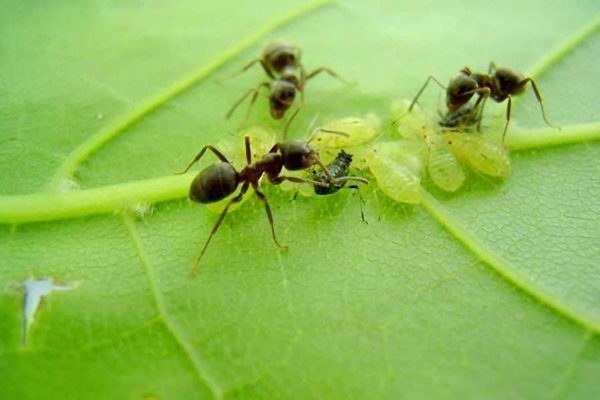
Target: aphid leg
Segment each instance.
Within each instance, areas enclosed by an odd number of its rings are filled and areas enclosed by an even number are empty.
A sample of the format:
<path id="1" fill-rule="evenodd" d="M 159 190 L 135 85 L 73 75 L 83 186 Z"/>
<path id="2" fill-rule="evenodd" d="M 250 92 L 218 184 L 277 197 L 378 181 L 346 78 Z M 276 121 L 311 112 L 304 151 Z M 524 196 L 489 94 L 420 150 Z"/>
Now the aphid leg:
<path id="1" fill-rule="evenodd" d="M 249 187 L 249 183 L 244 183 L 238 195 L 231 199 L 221 213 L 221 215 L 212 229 L 210 234 L 206 242 L 191 271 L 190 275 L 193 276 L 199 271 L 200 263 L 201 259 L 205 252 L 212 238 L 215 234 L 226 215 L 230 206 L 235 203 L 241 201 L 247 191 Z"/>
<path id="2" fill-rule="evenodd" d="M 527 78 L 525 79 L 519 83 L 519 87 L 523 87 L 526 83 L 530 82 L 537 100 L 538 101 L 540 105 L 543 118 L 545 122 L 548 126 L 556 129 L 556 127 L 550 123 L 547 119 L 543 105 L 543 102 L 542 97 L 539 91 L 535 82 L 532 78 Z"/>
<path id="3" fill-rule="evenodd" d="M 505 126 L 503 131 L 502 140 L 502 141 L 503 146 L 505 142 L 505 138 L 510 119 L 511 115 L 512 105 L 512 100 L 510 95 L 509 94 L 506 112 L 506 119 Z"/>
<path id="4" fill-rule="evenodd" d="M 399 122 L 399 120 L 403 118 L 406 115 L 411 112 L 418 99 L 424 91 L 427 86 L 432 79 L 435 83 L 436 83 L 444 90 L 446 90 L 446 87 L 437 80 L 434 76 L 430 75 L 428 77 L 423 85 L 417 94 L 414 98 L 409 106 L 408 111 L 402 115 L 392 122 L 392 126 Z"/>
<path id="5" fill-rule="evenodd" d="M 343 78 L 336 73 L 336 72 L 329 68 L 325 67 L 320 67 L 310 73 L 306 76 L 306 80 L 308 80 L 314 77 L 322 72 L 326 72 L 327 73 L 331 76 L 341 81 L 346 84 L 351 85 L 355 84 L 357 82 L 351 82 Z"/>
<path id="6" fill-rule="evenodd" d="M 262 87 L 268 87 L 270 83 L 264 82 L 262 82 L 255 88 L 248 90 L 231 108 L 226 115 L 226 119 L 229 119 L 237 108 L 250 94 L 254 93 L 254 99 L 251 103 L 252 105 L 255 100 Z"/>
<path id="7" fill-rule="evenodd" d="M 263 201 L 270 225 L 272 233 L 273 240 L 277 246 L 283 249 L 287 249 L 288 247 L 279 243 L 276 237 L 274 226 L 274 222 L 271 210 L 266 196 L 260 189 L 257 183 L 253 183 L 252 185 L 255 192 L 259 198 Z"/>
<path id="8" fill-rule="evenodd" d="M 206 150 L 210 150 L 211 151 L 223 162 L 230 163 L 230 162 L 221 152 L 211 145 L 205 145 L 189 164 L 185 170 L 175 174 L 178 175 L 183 174 L 187 172 L 193 165 L 194 164 L 201 159 L 201 157 L 205 154 Z"/>
<path id="9" fill-rule="evenodd" d="M 489 76 L 490 75 L 495 71 L 497 70 L 496 65 L 494 61 L 491 61 L 489 65 L 488 72 Z"/>

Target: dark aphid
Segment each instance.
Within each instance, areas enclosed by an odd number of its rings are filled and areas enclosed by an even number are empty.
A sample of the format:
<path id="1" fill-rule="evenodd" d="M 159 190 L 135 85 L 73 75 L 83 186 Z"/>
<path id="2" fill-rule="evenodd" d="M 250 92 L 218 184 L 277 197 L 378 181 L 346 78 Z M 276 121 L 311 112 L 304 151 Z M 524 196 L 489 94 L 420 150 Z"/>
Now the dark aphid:
<path id="1" fill-rule="evenodd" d="M 277 120 L 281 119 L 292 106 L 298 94 L 300 95 L 300 103 L 287 121 L 284 128 L 284 139 L 292 121 L 304 106 L 304 88 L 307 81 L 323 71 L 344 82 L 348 83 L 335 72 L 329 68 L 321 67 L 307 74 L 301 60 L 301 49 L 297 46 L 286 42 L 278 41 L 270 44 L 264 49 L 261 58 L 252 61 L 239 72 L 244 72 L 256 63 L 260 63 L 271 80 L 262 82 L 254 88 L 247 91 L 232 107 L 227 113 L 226 118 L 230 118 L 238 107 L 248 96 L 252 95 L 247 111 L 248 115 L 259 94 L 263 95 L 268 98 L 271 116 Z M 261 93 L 261 89 L 267 89 L 268 94 Z"/>
<path id="2" fill-rule="evenodd" d="M 506 119 L 502 140 L 504 142 L 511 115 L 512 103 L 511 97 L 523 93 L 527 83 L 531 83 L 536 98 L 539 103 L 544 121 L 548 126 L 553 127 L 547 119 L 544 109 L 541 95 L 534 80 L 510 68 L 504 67 L 498 68 L 491 62 L 487 73 L 472 72 L 468 67 L 463 68 L 450 82 L 447 88 L 433 76 L 429 76 L 411 103 L 408 112 L 410 112 L 431 79 L 446 91 L 446 106 L 451 113 L 458 111 L 469 102 L 474 95 L 478 95 L 477 99 L 471 110 L 471 114 L 478 115 L 475 119 L 480 130 L 481 118 L 486 100 L 490 98 L 499 103 L 507 100 Z"/>
<path id="3" fill-rule="evenodd" d="M 252 162 L 252 156 L 249 136 L 245 136 L 245 151 L 247 164 L 241 171 L 237 171 L 231 163 L 221 152 L 211 145 L 205 145 L 182 173 L 186 172 L 209 150 L 215 154 L 220 161 L 203 169 L 191 183 L 189 194 L 191 200 L 201 203 L 211 203 L 221 200 L 234 193 L 237 188 L 242 185 L 241 189 L 238 194 L 229 201 L 222 211 L 207 240 L 192 270 L 192 275 L 196 273 L 200 265 L 200 261 L 210 242 L 226 215 L 230 206 L 242 200 L 247 191 L 251 187 L 264 204 L 271 228 L 273 240 L 278 247 L 286 248 L 277 241 L 275 233 L 272 213 L 267 198 L 260 188 L 259 180 L 265 174 L 271 184 L 279 184 L 286 180 L 298 183 L 307 183 L 319 187 L 326 188 L 339 185 L 349 180 L 354 180 L 369 183 L 363 178 L 344 176 L 332 176 L 323 163 L 315 150 L 310 147 L 306 141 L 298 140 L 285 141 L 276 144 L 256 162 Z M 283 168 L 291 171 L 307 169 L 318 164 L 323 170 L 325 181 L 319 181 L 297 177 L 281 175 Z"/>
<path id="4" fill-rule="evenodd" d="M 347 153 L 343 150 L 340 150 L 335 159 L 329 164 L 326 167 L 330 174 L 335 178 L 345 176 L 347 176 L 349 172 L 349 168 L 352 161 L 352 155 Z M 328 187 L 314 186 L 315 195 L 326 195 L 335 193 L 341 189 L 347 182 L 343 181 L 336 184 L 333 184 Z M 325 183 L 328 182 L 327 176 L 321 171 L 314 170 L 313 173 L 313 180 Z"/>

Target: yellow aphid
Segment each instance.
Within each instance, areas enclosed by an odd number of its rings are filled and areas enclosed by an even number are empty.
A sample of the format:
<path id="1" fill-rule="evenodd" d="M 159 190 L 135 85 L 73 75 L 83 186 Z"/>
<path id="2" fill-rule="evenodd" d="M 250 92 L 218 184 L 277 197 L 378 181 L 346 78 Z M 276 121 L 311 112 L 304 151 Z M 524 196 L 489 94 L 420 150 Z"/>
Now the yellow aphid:
<path id="1" fill-rule="evenodd" d="M 273 132 L 261 127 L 254 127 L 239 132 L 233 139 L 218 143 L 215 147 L 225 154 L 235 167 L 241 170 L 247 163 L 245 157 L 245 152 L 244 137 L 249 135 L 251 145 L 253 161 L 257 160 L 269 151 L 278 140 Z M 221 213 L 231 198 L 237 195 L 238 190 L 229 196 L 217 202 L 205 204 L 210 211 L 217 213 Z M 229 212 L 233 211 L 237 209 L 252 196 L 244 196 L 240 202 L 234 203 L 230 206 Z"/>
<path id="2" fill-rule="evenodd" d="M 399 202 L 418 204 L 421 200 L 420 177 L 423 166 L 421 158 L 412 151 L 406 148 L 405 143 L 397 142 L 384 142 L 374 145 L 372 149 L 366 158 L 367 164 L 371 172 L 377 180 L 379 186 L 383 192 L 391 198 Z"/>
<path id="3" fill-rule="evenodd" d="M 456 156 L 477 171 L 490 176 L 499 177 L 505 177 L 511 172 L 510 161 L 507 151 L 501 146 L 485 140 L 478 136 L 457 132 L 448 132 L 444 134 L 444 139 Z"/>
<path id="4" fill-rule="evenodd" d="M 368 114 L 365 118 L 353 117 L 349 117 L 329 122 L 320 127 L 323 129 L 317 132 L 314 137 L 309 138 L 310 143 L 317 147 L 331 148 L 335 149 L 352 147 L 364 144 L 373 141 L 380 131 L 380 120 L 375 114 Z M 342 132 L 346 135 L 333 134 L 326 131 Z"/>

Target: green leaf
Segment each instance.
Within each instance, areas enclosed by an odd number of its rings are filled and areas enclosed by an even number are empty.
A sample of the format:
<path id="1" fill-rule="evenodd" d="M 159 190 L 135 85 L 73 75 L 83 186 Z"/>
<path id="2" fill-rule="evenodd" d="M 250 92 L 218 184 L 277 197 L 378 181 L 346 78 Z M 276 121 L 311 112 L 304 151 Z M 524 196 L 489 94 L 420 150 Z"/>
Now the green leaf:
<path id="1" fill-rule="evenodd" d="M 591 398 L 600 391 L 600 246 L 600 144 L 600 68 L 600 22 L 597 1 L 568 2 L 553 0 L 486 2 L 449 1 L 305 2 L 289 0 L 258 5 L 253 1 L 152 3 L 118 2 L 10 2 L 0 15 L 0 94 L 0 223 L 0 398 L 529 398 Z M 507 142 L 511 147 L 512 173 L 502 182 L 467 173 L 465 185 L 454 194 L 445 194 L 426 179 L 423 205 L 406 205 L 389 200 L 374 182 L 360 191 L 367 225 L 361 221 L 361 201 L 355 191 L 343 190 L 333 196 L 289 199 L 290 193 L 265 184 L 280 241 L 291 247 L 281 253 L 272 242 L 262 204 L 254 197 L 228 216 L 207 252 L 198 276 L 187 276 L 218 215 L 185 199 L 192 174 L 175 176 L 204 144 L 231 140 L 244 111 L 225 122 L 224 114 L 243 92 L 265 78 L 259 66 L 232 80 L 222 80 L 259 54 L 265 44 L 280 37 L 301 44 L 307 69 L 326 65 L 359 84 L 351 87 L 323 76 L 307 84 L 306 106 L 293 125 L 293 137 L 306 137 L 310 120 L 318 113 L 322 120 L 375 113 L 388 125 L 392 102 L 413 96 L 430 73 L 446 83 L 463 65 L 485 71 L 490 60 L 521 70 L 537 79 L 549 119 L 562 130 L 546 128 L 530 88 L 515 103 Z M 23 321 L 24 281 L 52 277 L 63 290 L 47 291 L 31 321 Z M 505 104 L 487 104 L 485 118 L 490 134 L 500 134 Z M 269 119 L 265 101 L 259 101 L 248 122 L 281 130 L 281 123 Z M 420 104 L 434 114 L 441 105 L 438 87 L 428 88 Z"/>

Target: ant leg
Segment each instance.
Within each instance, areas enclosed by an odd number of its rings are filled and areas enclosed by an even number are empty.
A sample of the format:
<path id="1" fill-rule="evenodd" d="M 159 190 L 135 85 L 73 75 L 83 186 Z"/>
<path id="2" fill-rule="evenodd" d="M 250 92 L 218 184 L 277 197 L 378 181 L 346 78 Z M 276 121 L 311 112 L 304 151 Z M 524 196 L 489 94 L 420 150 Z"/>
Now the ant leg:
<path id="1" fill-rule="evenodd" d="M 486 102 L 488 98 L 488 96 L 484 96 L 482 101 L 480 109 L 476 111 L 475 107 L 477 107 L 477 101 L 474 109 L 477 113 L 475 119 L 476 117 L 477 125 L 477 131 L 480 132 L 481 130 L 481 125 L 483 113 L 483 110 Z M 480 101 L 481 97 L 477 100 Z"/>
<path id="2" fill-rule="evenodd" d="M 418 99 L 424 91 L 427 86 L 432 79 L 435 83 L 436 83 L 444 90 L 446 90 L 446 87 L 437 80 L 434 76 L 430 75 L 428 77 L 423 85 L 417 94 L 412 101 L 409 107 L 407 112 L 403 114 L 394 121 L 393 120 L 392 125 L 394 125 L 401 119 L 406 115 L 411 112 Z"/>
<path id="3" fill-rule="evenodd" d="M 326 72 L 327 73 L 331 76 L 337 79 L 346 84 L 351 85 L 355 84 L 355 82 L 352 82 L 348 81 L 337 74 L 336 72 L 329 68 L 325 67 L 320 67 L 310 73 L 306 76 L 306 80 L 308 80 L 314 77 L 322 72 Z"/>
<path id="4" fill-rule="evenodd" d="M 322 132 L 340 135 L 345 137 L 349 137 L 349 134 L 345 132 L 323 128 L 320 127 L 313 130 L 313 131 L 306 141 L 308 143 L 309 143 L 315 139 L 318 133 Z"/>
<path id="5" fill-rule="evenodd" d="M 260 63 L 262 67 L 267 74 L 270 78 L 275 79 L 273 75 L 266 65 L 262 59 L 256 59 L 251 61 L 240 70 L 237 72 L 233 74 L 228 78 L 226 79 L 231 79 L 245 72 L 249 69 L 255 64 Z"/>
<path id="6" fill-rule="evenodd" d="M 316 164 L 318 164 L 322 169 L 329 182 L 330 185 L 334 185 L 343 182 L 353 180 L 366 184 L 370 183 L 367 179 L 360 177 L 350 176 L 334 178 L 331 174 L 327 168 L 320 159 L 318 156 L 314 158 Z"/>
<path id="7" fill-rule="evenodd" d="M 349 185 L 348 188 L 351 189 L 357 190 L 357 191 L 359 198 L 360 201 L 359 202 L 361 217 L 362 222 L 368 225 L 368 223 L 364 217 L 363 204 L 367 204 L 366 203 L 361 194 L 359 186 L 355 185 Z"/>
<path id="8" fill-rule="evenodd" d="M 205 153 L 207 149 L 208 150 L 212 151 L 222 162 L 230 163 L 230 162 L 221 152 L 211 145 L 205 145 L 189 164 L 185 170 L 176 174 L 176 175 L 180 175 L 185 173 L 197 162 L 198 162 Z"/>
<path id="9" fill-rule="evenodd" d="M 215 234 L 220 226 L 226 215 L 230 206 L 235 203 L 241 201 L 247 191 L 249 187 L 249 183 L 244 183 L 244 184 L 238 195 L 230 200 L 222 211 L 220 216 L 216 223 L 212 229 L 210 234 L 206 242 L 191 271 L 190 275 L 193 276 L 197 273 L 200 266 L 200 261 L 206 250 L 212 238 Z"/>
<path id="10" fill-rule="evenodd" d="M 325 188 L 329 188 L 330 184 L 328 183 L 302 178 L 290 176 L 285 176 L 281 175 L 269 180 L 272 184 L 277 185 L 281 183 L 286 180 L 291 182 L 298 183 L 305 183 Z"/>
<path id="11" fill-rule="evenodd" d="M 289 127 L 291 123 L 301 110 L 303 107 L 303 103 L 299 105 L 291 116 L 286 123 L 284 127 L 283 138 L 285 140 L 286 140 Z"/>
<path id="12" fill-rule="evenodd" d="M 250 138 L 247 134 L 244 138 L 245 142 L 245 152 L 247 164 L 250 165 L 252 162 L 252 157 L 251 159 L 252 152 L 251 154 Z"/>
<path id="13" fill-rule="evenodd" d="M 512 103 L 511 96 L 508 96 L 508 102 L 506 112 L 506 121 L 502 137 L 502 143 L 504 146 L 505 138 L 510 119 L 511 115 Z"/>
<path id="14" fill-rule="evenodd" d="M 251 104 L 252 105 L 258 95 L 259 92 L 261 87 L 270 85 L 266 82 L 262 82 L 255 88 L 248 90 L 231 108 L 226 115 L 226 119 L 229 119 L 237 108 L 250 94 L 254 93 L 254 95 L 253 99 L 254 99 Z"/>
<path id="15" fill-rule="evenodd" d="M 547 119 L 543 105 L 542 97 L 539 91 L 535 82 L 532 78 L 527 78 L 525 79 L 519 83 L 519 87 L 523 87 L 526 83 L 530 82 L 534 91 L 536 98 L 540 105 L 543 118 L 545 122 L 549 127 L 556 128 L 555 126 L 550 123 Z"/>
<path id="16" fill-rule="evenodd" d="M 266 196 L 260 189 L 257 183 L 253 183 L 252 185 L 255 192 L 259 198 L 263 201 L 270 225 L 272 233 L 272 237 L 276 245 L 281 248 L 287 249 L 288 247 L 279 243 L 276 237 L 274 226 L 274 222 L 271 210 Z"/>

